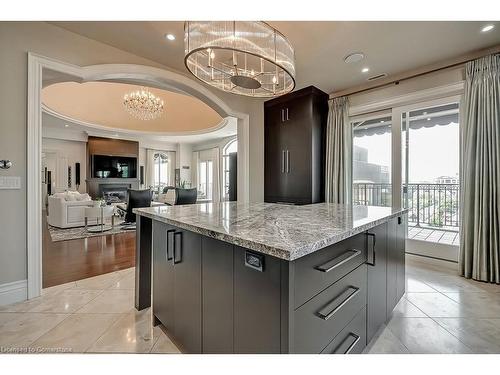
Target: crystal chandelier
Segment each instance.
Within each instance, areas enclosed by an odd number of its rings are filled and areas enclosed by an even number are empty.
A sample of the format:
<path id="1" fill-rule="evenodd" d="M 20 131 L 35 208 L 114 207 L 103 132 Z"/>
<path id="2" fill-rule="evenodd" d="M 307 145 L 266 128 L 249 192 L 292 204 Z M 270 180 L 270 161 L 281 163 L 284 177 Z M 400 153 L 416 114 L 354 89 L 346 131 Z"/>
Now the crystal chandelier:
<path id="1" fill-rule="evenodd" d="M 140 90 L 126 94 L 123 99 L 123 104 L 128 113 L 129 113 L 134 117 L 141 120 L 152 120 L 160 117 L 163 113 L 164 105 L 164 101 L 152 93 L 146 88 L 141 88 Z"/>
<path id="2" fill-rule="evenodd" d="M 295 86 L 295 64 L 294 49 L 285 36 L 264 22 L 252 21 L 187 21 L 184 26 L 185 32 L 184 40 L 185 46 L 185 64 L 188 70 L 197 78 L 210 85 L 227 92 L 254 97 L 272 97 L 285 94 L 293 90 Z"/>

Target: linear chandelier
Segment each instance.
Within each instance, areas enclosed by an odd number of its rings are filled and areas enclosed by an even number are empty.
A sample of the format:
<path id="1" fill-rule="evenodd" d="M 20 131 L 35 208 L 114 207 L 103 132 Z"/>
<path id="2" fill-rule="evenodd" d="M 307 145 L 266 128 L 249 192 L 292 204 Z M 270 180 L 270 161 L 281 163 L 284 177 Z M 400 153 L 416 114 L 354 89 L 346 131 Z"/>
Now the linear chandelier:
<path id="1" fill-rule="evenodd" d="M 124 95 L 123 104 L 128 113 L 138 119 L 146 121 L 158 118 L 163 114 L 164 105 L 164 101 L 150 92 L 148 88 L 144 88 Z"/>
<path id="2" fill-rule="evenodd" d="M 253 97 L 273 97 L 285 94 L 293 90 L 295 86 L 295 64 L 294 49 L 285 36 L 265 22 L 255 21 L 187 21 L 184 26 L 185 64 L 188 70 L 196 77 L 202 81 L 223 91 Z"/>

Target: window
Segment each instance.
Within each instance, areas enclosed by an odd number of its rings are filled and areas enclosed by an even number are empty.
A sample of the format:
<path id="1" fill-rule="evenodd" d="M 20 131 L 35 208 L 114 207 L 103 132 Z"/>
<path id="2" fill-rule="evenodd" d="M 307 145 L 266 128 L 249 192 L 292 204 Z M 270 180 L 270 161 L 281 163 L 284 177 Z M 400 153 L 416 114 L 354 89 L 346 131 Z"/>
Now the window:
<path id="1" fill-rule="evenodd" d="M 198 199 L 212 200 L 212 194 L 213 172 L 213 162 L 210 160 L 200 160 L 198 168 Z"/>
<path id="2" fill-rule="evenodd" d="M 168 156 L 164 153 L 155 153 L 154 156 L 154 190 L 159 191 L 157 192 L 162 192 L 163 188 L 169 185 L 170 178 Z"/>
<path id="3" fill-rule="evenodd" d="M 223 200 L 229 200 L 229 154 L 237 152 L 237 139 L 233 139 L 226 144 L 223 149 L 223 185 Z"/>

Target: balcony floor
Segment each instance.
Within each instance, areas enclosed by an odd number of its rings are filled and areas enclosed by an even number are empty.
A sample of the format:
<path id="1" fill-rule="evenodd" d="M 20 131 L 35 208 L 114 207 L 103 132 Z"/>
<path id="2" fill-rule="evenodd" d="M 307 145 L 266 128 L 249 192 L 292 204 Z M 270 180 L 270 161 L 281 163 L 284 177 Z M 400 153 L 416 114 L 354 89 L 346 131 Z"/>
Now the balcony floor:
<path id="1" fill-rule="evenodd" d="M 409 226 L 408 231 L 408 238 L 418 240 L 431 242 L 449 245 L 459 246 L 459 242 L 460 240 L 458 232 L 446 231 L 435 229 Z"/>

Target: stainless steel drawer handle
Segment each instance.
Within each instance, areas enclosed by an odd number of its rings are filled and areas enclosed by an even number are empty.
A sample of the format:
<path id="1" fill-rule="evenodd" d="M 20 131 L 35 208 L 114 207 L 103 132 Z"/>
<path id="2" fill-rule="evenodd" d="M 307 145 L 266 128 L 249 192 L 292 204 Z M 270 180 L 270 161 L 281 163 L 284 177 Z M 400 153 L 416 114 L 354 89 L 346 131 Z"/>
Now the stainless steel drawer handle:
<path id="1" fill-rule="evenodd" d="M 316 313 L 321 319 L 326 320 L 330 319 L 331 317 L 359 293 L 359 288 L 354 287 L 350 286 L 334 299 L 326 306 L 321 310 Z"/>
<path id="2" fill-rule="evenodd" d="M 315 267 L 316 270 L 327 273 L 333 270 L 350 261 L 360 255 L 362 251 L 353 249 L 345 252 L 331 260 L 321 265 Z"/>
<path id="3" fill-rule="evenodd" d="M 349 354 L 356 345 L 360 340 L 360 336 L 357 335 L 351 332 L 334 351 L 332 354 Z M 347 345 L 347 349 L 343 349 L 346 347 Z"/>

